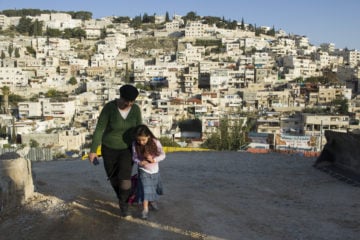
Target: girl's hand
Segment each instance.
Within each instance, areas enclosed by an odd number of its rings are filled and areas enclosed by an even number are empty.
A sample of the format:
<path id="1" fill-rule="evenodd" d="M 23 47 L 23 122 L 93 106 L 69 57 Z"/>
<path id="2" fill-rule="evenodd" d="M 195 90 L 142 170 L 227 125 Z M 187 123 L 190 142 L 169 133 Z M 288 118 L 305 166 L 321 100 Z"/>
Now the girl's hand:
<path id="1" fill-rule="evenodd" d="M 149 155 L 147 159 L 148 162 L 151 163 L 155 163 L 155 160 L 153 156 Z"/>
<path id="2" fill-rule="evenodd" d="M 148 161 L 144 160 L 142 161 L 140 161 L 139 164 L 140 166 L 144 166 L 148 164 Z"/>
<path id="3" fill-rule="evenodd" d="M 150 154 L 145 154 L 144 157 L 145 160 L 150 163 L 153 163 L 153 156 Z"/>

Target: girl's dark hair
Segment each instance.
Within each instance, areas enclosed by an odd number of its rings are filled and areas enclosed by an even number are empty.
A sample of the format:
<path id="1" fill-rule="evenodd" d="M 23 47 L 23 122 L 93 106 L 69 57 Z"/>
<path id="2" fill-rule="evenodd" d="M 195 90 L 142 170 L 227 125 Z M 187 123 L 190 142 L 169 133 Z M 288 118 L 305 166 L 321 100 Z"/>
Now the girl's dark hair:
<path id="1" fill-rule="evenodd" d="M 142 125 L 138 125 L 135 129 L 135 137 L 142 136 L 146 136 L 151 138 L 155 138 L 156 139 L 155 135 L 152 132 L 147 126 L 148 125 L 140 124 Z"/>
<path id="2" fill-rule="evenodd" d="M 157 148 L 157 146 L 154 140 L 155 139 L 157 139 L 150 129 L 145 125 L 143 124 L 139 125 L 135 128 L 135 138 L 136 138 L 140 136 L 144 136 L 149 137 L 149 141 L 143 146 L 139 144 L 135 141 L 135 147 L 136 151 L 139 156 L 144 156 L 145 153 L 148 153 L 152 155 L 157 156 L 160 154 Z"/>

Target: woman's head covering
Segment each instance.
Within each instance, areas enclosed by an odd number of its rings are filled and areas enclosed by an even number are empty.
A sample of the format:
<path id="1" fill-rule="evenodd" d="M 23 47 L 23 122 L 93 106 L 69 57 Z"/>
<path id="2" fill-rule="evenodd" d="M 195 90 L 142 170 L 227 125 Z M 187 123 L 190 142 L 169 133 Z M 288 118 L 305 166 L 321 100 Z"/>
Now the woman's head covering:
<path id="1" fill-rule="evenodd" d="M 120 97 L 128 101 L 135 101 L 135 100 L 139 94 L 139 92 L 136 87 L 135 87 L 131 85 L 127 84 L 122 86 L 121 86 L 119 90 L 120 92 Z"/>

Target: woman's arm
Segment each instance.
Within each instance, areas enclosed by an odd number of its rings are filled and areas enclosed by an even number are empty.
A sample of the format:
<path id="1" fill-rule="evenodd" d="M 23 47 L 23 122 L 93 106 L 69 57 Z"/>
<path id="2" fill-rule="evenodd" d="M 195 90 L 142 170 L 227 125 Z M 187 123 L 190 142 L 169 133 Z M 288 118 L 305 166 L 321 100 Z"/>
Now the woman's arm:
<path id="1" fill-rule="evenodd" d="M 134 163 L 138 164 L 142 161 L 141 160 L 138 155 L 136 150 L 135 143 L 136 142 L 133 142 L 132 147 L 132 159 Z"/>
<path id="2" fill-rule="evenodd" d="M 109 119 L 109 108 L 107 103 L 102 110 L 97 121 L 96 127 L 93 134 L 92 143 L 90 148 L 90 152 L 92 153 L 96 153 L 98 147 L 101 143 L 102 137 L 105 130 L 107 126 Z"/>

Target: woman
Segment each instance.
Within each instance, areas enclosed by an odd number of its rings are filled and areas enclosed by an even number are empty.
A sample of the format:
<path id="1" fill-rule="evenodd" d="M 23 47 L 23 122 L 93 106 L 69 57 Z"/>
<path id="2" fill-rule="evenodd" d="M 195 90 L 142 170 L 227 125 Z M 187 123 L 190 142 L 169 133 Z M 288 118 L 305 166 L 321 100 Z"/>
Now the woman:
<path id="1" fill-rule="evenodd" d="M 139 93 L 137 89 L 131 85 L 123 85 L 120 89 L 120 98 L 109 102 L 105 104 L 99 116 L 97 124 L 94 132 L 88 160 L 92 163 L 96 162 L 97 157 L 96 150 L 101 143 L 101 148 L 102 156 L 106 173 L 115 192 L 119 201 L 119 205 L 122 216 L 126 217 L 129 216 L 127 200 L 129 196 L 131 188 L 131 179 L 132 161 L 131 146 L 133 139 L 133 131 L 136 126 L 142 123 L 142 117 L 140 107 L 134 103 Z"/>

